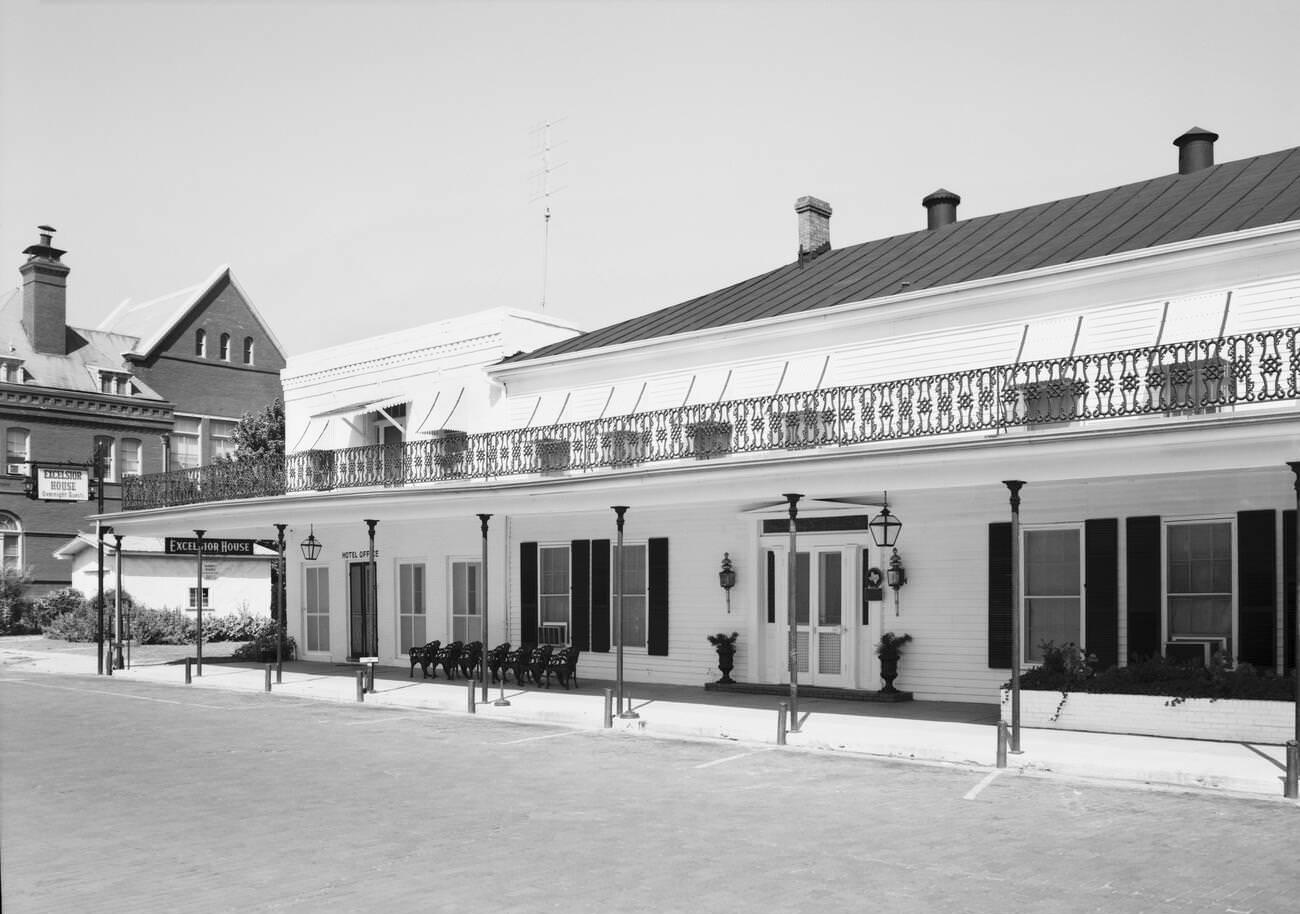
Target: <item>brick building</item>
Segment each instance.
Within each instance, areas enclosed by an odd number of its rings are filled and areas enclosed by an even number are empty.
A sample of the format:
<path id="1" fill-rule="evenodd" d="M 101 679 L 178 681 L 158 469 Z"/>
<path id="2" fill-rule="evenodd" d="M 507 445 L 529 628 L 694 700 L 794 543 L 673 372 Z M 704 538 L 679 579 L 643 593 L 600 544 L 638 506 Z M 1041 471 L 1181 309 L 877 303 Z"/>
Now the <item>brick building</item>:
<path id="1" fill-rule="evenodd" d="M 281 346 L 226 266 L 200 284 L 152 300 L 122 303 L 94 329 L 67 325 L 68 265 L 61 259 L 66 252 L 51 245 L 54 229 L 41 225 L 39 242 L 26 248 L 19 287 L 0 295 L 0 430 L 5 446 L 4 474 L 0 475 L 0 532 L 5 566 L 29 569 L 35 595 L 69 585 L 71 568 L 52 554 L 82 530 L 93 530 L 94 502 L 43 502 L 28 499 L 24 491 L 31 462 L 88 464 L 100 443 L 106 453 L 104 507 L 113 511 L 119 503 L 122 477 L 200 465 L 233 450 L 233 428 L 243 413 L 257 410 L 281 396 L 279 373 L 285 364 Z"/>

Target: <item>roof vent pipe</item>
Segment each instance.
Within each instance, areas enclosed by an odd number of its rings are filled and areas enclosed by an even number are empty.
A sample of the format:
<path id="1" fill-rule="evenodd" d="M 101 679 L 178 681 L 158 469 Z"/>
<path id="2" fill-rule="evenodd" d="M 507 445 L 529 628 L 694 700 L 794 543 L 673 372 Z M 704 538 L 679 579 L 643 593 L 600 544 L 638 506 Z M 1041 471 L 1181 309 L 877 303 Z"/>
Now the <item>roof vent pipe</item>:
<path id="1" fill-rule="evenodd" d="M 830 250 L 829 219 L 832 214 L 831 205 L 825 201 L 809 196 L 803 196 L 796 200 L 794 208 L 798 216 L 799 245 L 798 260 L 802 263 Z"/>
<path id="2" fill-rule="evenodd" d="M 956 209 L 961 201 L 960 196 L 945 189 L 941 188 L 923 198 L 922 204 L 927 210 L 927 230 L 932 230 L 956 223 Z"/>
<path id="3" fill-rule="evenodd" d="M 1186 175 L 1214 166 L 1214 144 L 1220 136 L 1216 133 L 1197 127 L 1193 127 L 1174 140 L 1172 144 L 1179 148 L 1179 174 Z"/>

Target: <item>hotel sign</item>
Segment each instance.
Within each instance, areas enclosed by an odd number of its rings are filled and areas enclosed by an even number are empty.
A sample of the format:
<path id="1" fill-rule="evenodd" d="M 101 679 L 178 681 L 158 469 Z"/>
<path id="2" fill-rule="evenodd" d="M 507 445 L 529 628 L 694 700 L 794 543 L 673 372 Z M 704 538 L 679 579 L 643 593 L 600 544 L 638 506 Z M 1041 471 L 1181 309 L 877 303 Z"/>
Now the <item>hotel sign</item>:
<path id="1" fill-rule="evenodd" d="M 254 556 L 254 540 L 210 538 L 204 537 L 203 542 L 203 556 Z M 198 540 L 193 537 L 166 537 L 165 542 L 165 553 L 169 555 L 185 554 L 198 555 Z"/>
<path id="2" fill-rule="evenodd" d="M 84 467 L 48 466 L 34 464 L 35 498 L 46 501 L 88 501 L 90 497 L 90 470 Z"/>

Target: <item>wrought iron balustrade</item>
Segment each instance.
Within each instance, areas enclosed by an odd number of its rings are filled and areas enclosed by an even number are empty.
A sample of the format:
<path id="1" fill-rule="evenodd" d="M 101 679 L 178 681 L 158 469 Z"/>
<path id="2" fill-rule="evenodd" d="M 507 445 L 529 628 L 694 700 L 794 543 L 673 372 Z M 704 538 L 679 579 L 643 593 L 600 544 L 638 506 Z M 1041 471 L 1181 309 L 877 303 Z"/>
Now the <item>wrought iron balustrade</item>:
<path id="1" fill-rule="evenodd" d="M 453 433 L 432 439 L 291 454 L 282 461 L 236 461 L 124 480 L 123 507 L 127 510 L 301 492 L 599 470 L 665 461 L 704 460 L 734 454 L 839 446 L 949 434 L 991 432 L 1148 415 L 1208 414 L 1247 404 L 1300 399 L 1300 329 L 1294 327 L 1220 338 L 983 368 L 881 382 L 691 406 L 547 426 L 471 434 Z"/>

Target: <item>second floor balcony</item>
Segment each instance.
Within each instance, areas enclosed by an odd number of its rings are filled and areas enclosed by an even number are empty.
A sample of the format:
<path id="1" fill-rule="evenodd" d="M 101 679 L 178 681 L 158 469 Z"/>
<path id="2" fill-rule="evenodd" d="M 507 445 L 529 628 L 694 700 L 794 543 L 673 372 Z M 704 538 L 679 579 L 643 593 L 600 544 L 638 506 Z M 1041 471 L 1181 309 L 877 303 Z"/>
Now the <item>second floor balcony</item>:
<path id="1" fill-rule="evenodd" d="M 446 431 L 435 437 L 396 444 L 304 451 L 273 460 L 234 461 L 123 480 L 123 509 L 132 510 L 306 492 L 375 487 L 428 486 L 446 482 L 610 471 L 670 462 L 724 460 L 732 455 L 785 452 L 974 433 L 1010 434 L 1018 430 L 1082 427 L 1137 417 L 1200 417 L 1236 413 L 1251 406 L 1300 400 L 1300 328 L 1290 328 L 1110 352 L 1051 359 L 864 384 L 683 407 L 539 427 L 472 433 Z"/>

